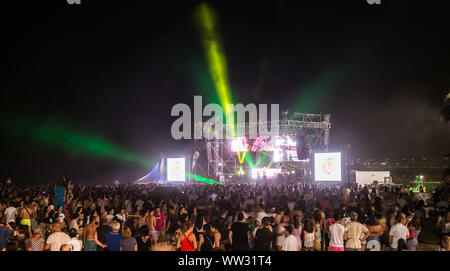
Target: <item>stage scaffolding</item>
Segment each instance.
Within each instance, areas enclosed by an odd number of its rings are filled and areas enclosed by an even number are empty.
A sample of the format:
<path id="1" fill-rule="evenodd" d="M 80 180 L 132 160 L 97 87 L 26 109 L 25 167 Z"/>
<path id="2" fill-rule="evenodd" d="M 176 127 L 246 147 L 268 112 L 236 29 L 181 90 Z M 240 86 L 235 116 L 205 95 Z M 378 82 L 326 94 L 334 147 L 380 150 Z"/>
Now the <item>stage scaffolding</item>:
<path id="1" fill-rule="evenodd" d="M 260 124 L 265 125 L 270 128 L 272 124 L 279 127 L 279 135 L 288 135 L 296 137 L 301 136 L 307 140 L 307 146 L 310 152 L 324 152 L 328 151 L 331 125 L 330 118 L 330 114 L 290 113 L 286 111 L 281 114 L 280 120 L 275 123 L 271 123 L 271 121 L 263 122 L 253 122 L 239 123 L 235 124 L 236 127 L 245 126 L 246 136 L 250 128 L 257 128 Z M 191 171 L 195 174 L 222 181 L 226 175 L 231 176 L 236 173 L 239 163 L 236 158 L 236 154 L 231 151 L 230 139 L 218 139 L 212 135 L 213 131 L 204 129 L 204 122 L 199 122 L 194 125 L 195 133 L 202 131 L 202 139 L 194 139 L 194 150 L 199 152 L 199 157 Z M 217 129 L 223 129 L 224 132 L 230 125 L 222 124 Z M 223 134 L 225 138 L 225 131 Z"/>

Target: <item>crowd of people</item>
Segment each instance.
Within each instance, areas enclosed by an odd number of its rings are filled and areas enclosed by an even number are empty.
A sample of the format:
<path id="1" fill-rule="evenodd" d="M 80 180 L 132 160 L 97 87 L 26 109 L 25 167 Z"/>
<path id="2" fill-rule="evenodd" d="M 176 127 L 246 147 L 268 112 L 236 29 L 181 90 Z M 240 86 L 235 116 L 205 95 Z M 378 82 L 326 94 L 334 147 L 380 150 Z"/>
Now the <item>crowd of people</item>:
<path id="1" fill-rule="evenodd" d="M 381 250 L 416 251 L 423 234 L 426 217 L 430 216 L 423 201 L 406 187 L 342 185 L 321 185 L 299 182 L 212 185 L 200 183 L 173 186 L 171 195 L 155 196 L 153 192 L 159 187 L 155 184 L 140 185 L 134 184 L 96 185 L 88 186 L 76 185 L 64 177 L 55 185 L 15 186 L 11 181 L 0 185 L 0 251 L 140 251 L 163 250 L 200 251 L 222 250 L 241 251 L 365 251 Z M 435 250 L 450 250 L 449 234 L 450 230 L 449 193 L 440 191 L 435 198 L 433 216 L 438 217 L 434 230 L 441 240 Z"/>

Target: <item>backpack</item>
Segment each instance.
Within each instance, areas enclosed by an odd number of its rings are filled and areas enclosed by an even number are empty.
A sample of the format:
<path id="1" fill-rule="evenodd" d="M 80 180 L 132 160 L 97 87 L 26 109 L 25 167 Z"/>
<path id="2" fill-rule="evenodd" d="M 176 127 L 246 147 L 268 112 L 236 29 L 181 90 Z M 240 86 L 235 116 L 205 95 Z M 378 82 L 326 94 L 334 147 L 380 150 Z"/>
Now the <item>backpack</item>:
<path id="1" fill-rule="evenodd" d="M 415 233 L 414 229 L 410 228 L 409 231 L 409 239 L 415 239 Z"/>

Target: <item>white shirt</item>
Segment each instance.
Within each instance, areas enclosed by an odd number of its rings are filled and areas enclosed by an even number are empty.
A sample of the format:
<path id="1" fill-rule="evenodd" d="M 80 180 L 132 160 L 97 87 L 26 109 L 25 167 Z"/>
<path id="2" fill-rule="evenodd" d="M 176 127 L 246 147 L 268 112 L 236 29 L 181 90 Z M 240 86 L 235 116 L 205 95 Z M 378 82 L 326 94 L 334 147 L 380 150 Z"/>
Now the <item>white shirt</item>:
<path id="1" fill-rule="evenodd" d="M 126 219 L 126 214 L 122 214 L 121 216 L 121 214 L 117 214 L 116 217 L 121 221 L 125 221 Z"/>
<path id="2" fill-rule="evenodd" d="M 390 230 L 389 235 L 393 236 L 392 237 L 392 241 L 391 248 L 397 249 L 398 247 L 398 241 L 399 239 L 403 239 L 406 241 L 409 236 L 409 231 L 407 227 L 400 223 L 396 223 Z"/>
<path id="3" fill-rule="evenodd" d="M 107 215 L 106 216 L 107 222 L 109 223 L 113 220 L 114 216 L 114 215 L 109 214 Z"/>
<path id="4" fill-rule="evenodd" d="M 4 214 L 6 215 L 7 223 L 14 222 L 16 221 L 16 217 L 18 214 L 17 208 L 11 206 L 5 209 Z"/>
<path id="5" fill-rule="evenodd" d="M 82 241 L 78 239 L 75 237 L 73 238 L 71 238 L 70 242 L 67 244 L 70 249 L 71 247 L 71 251 L 81 251 L 82 249 Z"/>
<path id="6" fill-rule="evenodd" d="M 285 237 L 282 244 L 282 251 L 298 251 L 299 245 L 295 236 L 291 235 Z"/>
<path id="7" fill-rule="evenodd" d="M 256 218 L 257 221 L 261 222 L 264 217 L 269 217 L 269 216 L 266 212 L 262 211 L 261 211 L 257 213 Z"/>
<path id="8" fill-rule="evenodd" d="M 329 226 L 329 231 L 331 234 L 331 236 L 329 246 L 332 247 L 344 247 L 344 241 L 343 239 L 345 227 L 342 225 L 338 223 L 335 223 Z"/>
<path id="9" fill-rule="evenodd" d="M 72 240 L 71 239 L 66 233 L 62 232 L 53 232 L 48 238 L 46 243 L 49 244 L 51 244 L 50 249 L 52 251 L 60 251 L 61 246 L 64 244 L 70 244 L 68 243 Z"/>

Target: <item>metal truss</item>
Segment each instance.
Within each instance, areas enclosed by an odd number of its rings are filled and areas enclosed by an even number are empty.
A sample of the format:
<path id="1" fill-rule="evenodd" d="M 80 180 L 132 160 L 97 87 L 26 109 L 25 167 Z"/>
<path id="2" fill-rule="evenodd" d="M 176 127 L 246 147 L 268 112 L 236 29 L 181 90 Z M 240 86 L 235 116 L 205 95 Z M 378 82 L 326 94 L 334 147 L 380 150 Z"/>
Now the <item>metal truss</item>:
<path id="1" fill-rule="evenodd" d="M 308 141 L 306 144 L 311 151 L 328 151 L 331 125 L 329 114 L 320 114 L 298 113 L 289 114 L 289 112 L 282 112 L 282 119 L 274 123 L 270 121 L 262 122 L 254 122 L 238 123 L 234 125 L 225 124 L 221 124 L 213 129 L 207 129 L 202 121 L 194 125 L 194 134 L 202 134 L 201 139 L 194 139 L 194 148 L 200 152 L 200 158 L 193 170 L 194 174 L 200 173 L 217 179 L 224 175 L 230 174 L 231 175 L 235 174 L 237 167 L 237 162 L 234 154 L 231 149 L 228 139 L 216 138 L 215 131 L 222 129 L 223 138 L 225 138 L 225 131 L 239 127 L 245 127 L 245 135 L 248 135 L 248 130 L 256 128 L 261 125 L 266 125 L 266 127 L 278 127 L 280 135 L 301 136 L 305 137 Z"/>

